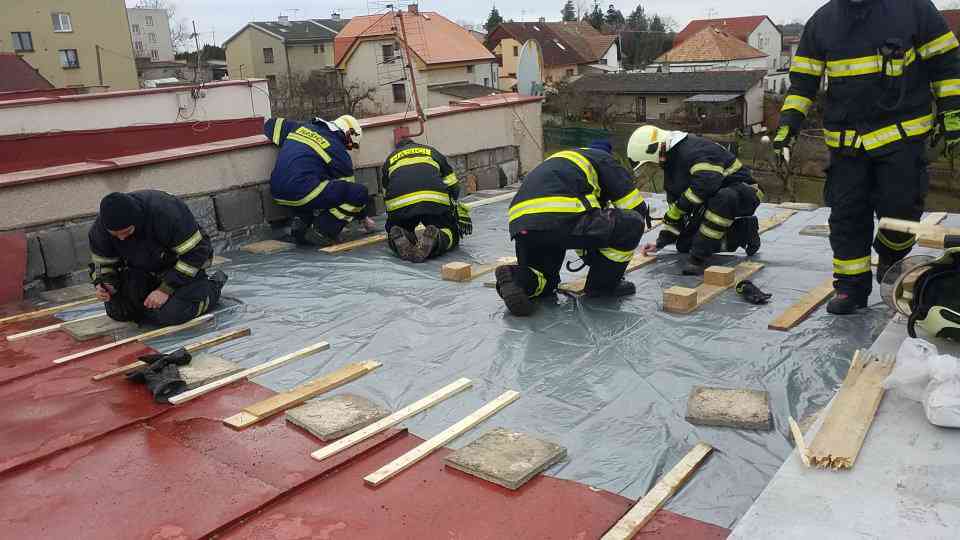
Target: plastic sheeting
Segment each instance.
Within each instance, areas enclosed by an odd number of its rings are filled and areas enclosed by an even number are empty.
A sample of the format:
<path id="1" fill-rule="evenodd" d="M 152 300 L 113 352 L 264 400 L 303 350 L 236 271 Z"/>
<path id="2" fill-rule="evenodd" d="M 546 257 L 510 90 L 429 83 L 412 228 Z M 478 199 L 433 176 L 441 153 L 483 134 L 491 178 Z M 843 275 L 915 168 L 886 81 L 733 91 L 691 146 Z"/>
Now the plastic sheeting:
<path id="1" fill-rule="evenodd" d="M 744 513 L 792 450 L 786 416 L 804 418 L 825 406 L 844 376 L 854 349 L 870 345 L 891 315 L 875 292 L 870 309 L 857 317 L 835 318 L 821 309 L 791 332 L 768 331 L 766 324 L 830 274 L 831 256 L 827 239 L 797 235 L 802 226 L 826 223 L 828 211 L 802 212 L 763 236 L 764 247 L 754 259 L 767 264 L 752 280 L 775 297 L 768 306 L 751 306 L 729 291 L 691 315 L 675 316 L 661 311 L 662 289 L 673 285 L 695 286 L 699 279 L 679 276 L 679 256 L 667 249 L 658 262 L 628 275 L 638 288 L 637 296 L 621 300 L 572 298 L 560 294 L 555 302 L 544 302 L 536 316 L 524 319 L 509 315 L 494 290 L 483 286 L 484 277 L 466 284 L 441 281 L 440 265 L 450 261 L 490 262 L 513 253 L 506 222 L 507 201 L 473 209 L 476 234 L 466 238 L 459 250 L 419 266 L 392 257 L 384 243 L 333 256 L 308 248 L 263 257 L 230 251 L 226 293 L 245 304 L 218 317 L 218 327 L 251 326 L 254 335 L 219 346 L 216 353 L 248 367 L 323 339 L 330 342 L 332 348 L 256 379 L 279 392 L 356 360 L 378 359 L 384 367 L 344 388 L 398 409 L 463 376 L 473 379 L 475 388 L 409 420 L 405 425 L 422 438 L 432 436 L 509 388 L 521 392 L 520 400 L 450 446 L 460 447 L 497 425 L 522 430 L 566 446 L 569 458 L 547 473 L 638 499 L 698 441 L 706 441 L 718 450 L 668 507 L 672 511 L 729 528 Z M 771 394 L 775 431 L 763 432 L 693 426 L 684 420 L 688 392 L 698 384 L 765 389 Z M 153 345 L 164 349 L 189 338 L 175 335 Z M 758 213 L 762 220 L 784 210 L 764 205 Z M 733 265 L 743 257 L 723 256 L 716 262 Z M 663 212 L 664 202 L 655 200 L 655 215 Z"/>

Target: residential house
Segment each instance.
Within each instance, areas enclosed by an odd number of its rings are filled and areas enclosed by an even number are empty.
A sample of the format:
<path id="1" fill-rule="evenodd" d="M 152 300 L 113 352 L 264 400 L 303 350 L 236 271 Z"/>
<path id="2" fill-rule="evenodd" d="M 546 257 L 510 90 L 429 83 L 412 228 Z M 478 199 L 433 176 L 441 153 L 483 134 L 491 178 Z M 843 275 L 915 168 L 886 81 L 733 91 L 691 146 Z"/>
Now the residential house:
<path id="1" fill-rule="evenodd" d="M 16 53 L 56 87 L 74 87 L 107 86 L 114 91 L 139 88 L 135 67 L 127 11 L 123 0 L 101 0 L 94 2 L 83 0 L 30 0 L 32 1 L 5 2 L 0 20 L 0 52 Z"/>
<path id="2" fill-rule="evenodd" d="M 646 67 L 645 71 L 649 73 L 669 73 L 699 71 L 745 70 L 768 69 L 770 59 L 767 54 L 726 33 L 715 27 L 705 27 L 680 43 L 659 57 Z"/>
<path id="3" fill-rule="evenodd" d="M 766 70 L 737 71 L 597 74 L 584 76 L 572 83 L 572 91 L 586 94 L 587 109 L 594 117 L 604 115 L 618 117 L 637 123 L 652 121 L 662 125 L 700 132 L 719 132 L 750 128 L 763 122 L 763 82 Z M 601 107 L 605 110 L 592 110 Z"/>
<path id="4" fill-rule="evenodd" d="M 464 28 L 435 12 L 420 12 L 416 5 L 409 5 L 408 10 L 377 15 L 356 17 L 337 35 L 335 47 L 336 66 L 342 75 L 344 85 L 348 88 L 355 85 L 375 91 L 373 99 L 380 113 L 394 113 L 414 110 L 413 91 L 409 74 L 405 67 L 411 63 L 415 71 L 417 93 L 423 108 L 445 105 L 453 100 L 448 93 L 453 86 L 483 87 L 479 91 L 494 90 L 499 72 L 495 57 Z M 402 25 L 406 35 L 406 42 L 412 50 L 412 58 L 408 58 L 405 48 L 397 37 Z"/>
<path id="5" fill-rule="evenodd" d="M 154 62 L 174 62 L 175 54 L 167 10 L 161 9 L 128 8 L 127 11 L 134 51 L 136 58 L 147 58 Z"/>
<path id="6" fill-rule="evenodd" d="M 676 47 L 699 33 L 705 28 L 716 28 L 756 49 L 762 51 L 767 57 L 768 61 L 767 70 L 773 72 L 779 69 L 778 63 L 782 48 L 782 33 L 769 17 L 761 15 L 729 18 L 695 20 L 690 22 L 675 38 L 673 47 Z"/>
<path id="7" fill-rule="evenodd" d="M 308 75 L 315 71 L 330 69 L 334 66 L 334 39 L 349 21 L 335 14 L 329 19 L 313 19 L 293 22 L 286 16 L 278 17 L 277 21 L 260 21 L 248 23 L 223 43 L 226 52 L 227 68 L 231 79 L 266 78 L 272 86 L 276 84 L 278 78 L 296 74 Z"/>
<path id="8" fill-rule="evenodd" d="M 34 68 L 18 55 L 13 53 L 0 53 L 0 72 L 4 73 L 0 80 L 0 93 L 11 92 L 19 92 L 33 90 L 45 90 L 54 88 L 52 84 L 47 80 Z"/>
<path id="9" fill-rule="evenodd" d="M 500 89 L 510 91 L 516 86 L 520 51 L 525 43 L 531 39 L 540 45 L 543 59 L 543 78 L 546 83 L 555 83 L 589 72 L 620 71 L 619 43 L 616 36 L 602 34 L 588 24 L 575 22 L 569 23 L 541 22 L 523 23 L 503 23 L 487 36 L 486 45 L 496 56 L 500 64 Z"/>
<path id="10" fill-rule="evenodd" d="M 789 69 L 790 64 L 798 49 L 800 41 L 800 36 L 784 36 L 779 67 L 777 68 L 780 70 Z"/>

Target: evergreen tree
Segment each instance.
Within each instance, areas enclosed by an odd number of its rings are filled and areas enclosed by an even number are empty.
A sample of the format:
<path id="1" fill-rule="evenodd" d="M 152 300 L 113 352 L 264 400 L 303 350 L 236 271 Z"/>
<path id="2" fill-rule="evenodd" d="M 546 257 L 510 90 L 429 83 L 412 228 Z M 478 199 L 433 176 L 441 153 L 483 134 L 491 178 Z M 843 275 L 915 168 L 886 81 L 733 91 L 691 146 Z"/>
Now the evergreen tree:
<path id="1" fill-rule="evenodd" d="M 666 32 L 666 27 L 660 16 L 655 14 L 652 18 L 650 22 L 649 29 L 651 32 L 655 32 L 662 33 Z"/>
<path id="2" fill-rule="evenodd" d="M 574 4 L 573 0 L 567 0 L 561 12 L 562 14 L 562 21 L 567 22 L 575 22 L 577 19 L 576 8 Z"/>
<path id="3" fill-rule="evenodd" d="M 624 25 L 625 19 L 622 13 L 613 4 L 609 4 L 604 20 L 604 21 L 608 28 L 620 30 Z"/>
<path id="4" fill-rule="evenodd" d="M 595 0 L 592 11 L 585 17 L 586 22 L 587 22 L 592 26 L 599 31 L 602 27 L 604 22 L 604 15 L 599 6 L 598 0 Z"/>
<path id="5" fill-rule="evenodd" d="M 649 22 L 642 6 L 638 4 L 634 11 L 629 16 L 626 21 L 627 26 L 632 30 L 643 32 L 649 31 Z"/>
<path id="6" fill-rule="evenodd" d="M 498 26 L 504 22 L 495 5 L 492 8 L 484 27 L 488 34 L 492 32 Z"/>

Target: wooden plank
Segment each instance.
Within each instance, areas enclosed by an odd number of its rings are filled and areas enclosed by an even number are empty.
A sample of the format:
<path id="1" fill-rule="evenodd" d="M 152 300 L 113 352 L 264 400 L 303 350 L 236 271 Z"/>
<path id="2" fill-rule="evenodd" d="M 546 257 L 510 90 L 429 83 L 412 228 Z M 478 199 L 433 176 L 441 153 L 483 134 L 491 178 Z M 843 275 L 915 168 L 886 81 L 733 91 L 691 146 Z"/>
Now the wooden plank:
<path id="1" fill-rule="evenodd" d="M 836 470 L 852 468 L 872 423 L 884 393 L 883 382 L 891 372 L 895 364 L 895 358 L 892 354 L 881 358 L 871 353 L 861 350 L 856 352 L 846 377 L 831 405 L 821 426 L 810 447 L 810 461 L 814 466 Z"/>
<path id="2" fill-rule="evenodd" d="M 316 396 L 341 386 L 357 379 L 381 367 L 382 363 L 375 361 L 365 361 L 357 363 L 351 363 L 329 374 L 322 376 L 289 391 L 283 392 L 264 400 L 246 407 L 242 410 L 248 413 L 260 417 L 267 417 L 302 403 Z"/>
<path id="3" fill-rule="evenodd" d="M 921 219 L 921 223 L 932 225 L 937 225 L 941 223 L 946 218 L 948 214 L 945 212 L 931 212 L 926 216 Z"/>
<path id="4" fill-rule="evenodd" d="M 511 390 L 506 392 L 440 433 L 422 443 L 413 449 L 365 477 L 364 480 L 367 485 L 376 486 L 381 484 L 412 466 L 439 448 L 446 445 L 477 425 L 489 418 L 520 397 L 520 393 Z"/>
<path id="5" fill-rule="evenodd" d="M 686 310 L 678 309 L 669 309 L 667 304 L 664 305 L 664 310 L 672 313 L 683 314 L 687 314 L 692 312 L 713 300 L 715 297 L 756 273 L 764 267 L 763 263 L 745 262 L 735 266 L 736 274 L 734 285 L 720 286 L 702 284 L 695 289 L 697 292 L 697 304 L 692 309 Z"/>
<path id="6" fill-rule="evenodd" d="M 943 248 L 945 237 L 960 235 L 960 229 L 939 226 L 931 223 L 915 222 L 890 218 L 882 218 L 879 224 L 879 228 L 887 230 L 902 232 L 916 235 L 919 244 L 922 246 L 936 249 Z"/>
<path id="7" fill-rule="evenodd" d="M 249 328 L 241 328 L 217 336 L 189 344 L 184 348 L 191 354 L 220 344 L 241 337 L 249 336 L 251 332 Z M 136 370 L 147 365 L 146 363 L 138 360 L 134 362 L 100 373 L 92 377 L 92 380 L 99 381 L 113 376 L 125 374 Z"/>
<path id="8" fill-rule="evenodd" d="M 311 458 L 321 461 L 339 452 L 355 445 L 425 410 L 430 408 L 472 386 L 472 381 L 466 378 L 462 378 L 384 418 L 362 429 L 317 450 L 311 454 Z"/>
<path id="9" fill-rule="evenodd" d="M 830 229 L 829 224 L 824 224 L 822 225 L 810 225 L 805 227 L 800 231 L 800 235 L 810 236 L 829 237 Z M 948 215 L 946 212 L 933 212 L 924 217 L 919 223 L 930 225 L 936 225 L 943 221 Z"/>
<path id="10" fill-rule="evenodd" d="M 242 430 L 263 420 L 262 418 L 241 411 L 239 413 L 223 419 L 222 422 L 226 425 L 236 430 Z"/>
<path id="11" fill-rule="evenodd" d="M 777 205 L 783 208 L 800 211 L 811 211 L 820 208 L 819 205 L 813 203 L 791 202 L 784 202 Z"/>
<path id="12" fill-rule="evenodd" d="M 467 282 L 495 271 L 499 266 L 517 264 L 517 257 L 499 257 L 496 263 L 480 265 L 461 262 L 453 262 L 445 264 L 441 267 L 441 278 L 446 281 L 461 282 Z"/>
<path id="13" fill-rule="evenodd" d="M 36 310 L 0 318 L 0 325 L 26 321 L 44 317 L 50 315 L 73 308 L 102 302 L 95 297 L 92 297 Z"/>
<path id="14" fill-rule="evenodd" d="M 686 482 L 713 448 L 705 443 L 700 442 L 676 465 L 658 481 L 656 485 L 642 498 L 608 531 L 602 536 L 601 540 L 630 540 L 643 528 L 664 505 Z"/>
<path id="15" fill-rule="evenodd" d="M 788 220 L 794 215 L 797 214 L 797 210 L 786 210 L 771 217 L 759 221 L 759 234 L 762 234 L 780 226 Z"/>
<path id="16" fill-rule="evenodd" d="M 292 243 L 273 240 L 264 240 L 266 241 L 257 242 L 245 245 L 239 249 L 243 251 L 254 254 L 271 254 L 294 249 L 296 246 Z"/>
<path id="17" fill-rule="evenodd" d="M 78 318 L 48 326 L 39 328 L 32 330 L 15 334 L 8 335 L 6 338 L 7 341 L 15 341 L 60 330 L 66 325 L 69 324 L 91 320 L 106 317 L 106 313 L 100 313 L 92 315 Z"/>
<path id="18" fill-rule="evenodd" d="M 279 368 L 300 358 L 311 355 L 317 352 L 329 349 L 329 344 L 325 342 L 319 342 L 309 346 L 234 374 L 169 398 L 170 404 L 179 405 L 245 378 L 251 378 Z"/>
<path id="19" fill-rule="evenodd" d="M 464 204 L 470 208 L 474 208 L 492 204 L 506 200 L 509 200 L 516 196 L 516 191 L 510 191 L 512 192 L 497 195 L 470 202 Z"/>
<path id="20" fill-rule="evenodd" d="M 833 278 L 831 277 L 818 285 L 807 293 L 793 305 L 777 317 L 768 325 L 768 329 L 780 331 L 788 331 L 804 320 L 829 298 L 834 292 Z"/>
<path id="21" fill-rule="evenodd" d="M 806 444 L 801 430 L 794 418 L 791 415 L 788 419 L 790 428 L 797 450 L 799 456 L 802 462 L 805 466 L 810 467 L 811 465 L 809 454 L 809 450 Z"/>
<path id="22" fill-rule="evenodd" d="M 130 343 L 150 339 L 167 335 L 198 326 L 212 319 L 213 314 L 207 314 L 189 321 L 180 325 L 165 327 L 127 338 L 66 356 L 58 358 L 53 361 L 54 364 L 63 364 L 69 362 Z"/>

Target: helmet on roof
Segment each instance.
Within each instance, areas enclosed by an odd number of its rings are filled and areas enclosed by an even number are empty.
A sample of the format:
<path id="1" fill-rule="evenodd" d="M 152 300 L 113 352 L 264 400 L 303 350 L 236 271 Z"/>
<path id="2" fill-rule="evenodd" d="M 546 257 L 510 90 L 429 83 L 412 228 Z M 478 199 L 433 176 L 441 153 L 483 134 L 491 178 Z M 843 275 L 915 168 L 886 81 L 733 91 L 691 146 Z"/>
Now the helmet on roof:
<path id="1" fill-rule="evenodd" d="M 362 137 L 362 128 L 358 120 L 354 117 L 350 115 L 342 115 L 332 122 L 354 142 L 358 143 Z"/>
<path id="2" fill-rule="evenodd" d="M 636 129 L 631 136 L 627 145 L 627 156 L 634 165 L 638 167 L 647 163 L 660 163 L 662 154 L 668 150 L 669 143 L 673 135 L 672 131 L 661 129 L 651 125 L 645 125 Z"/>

